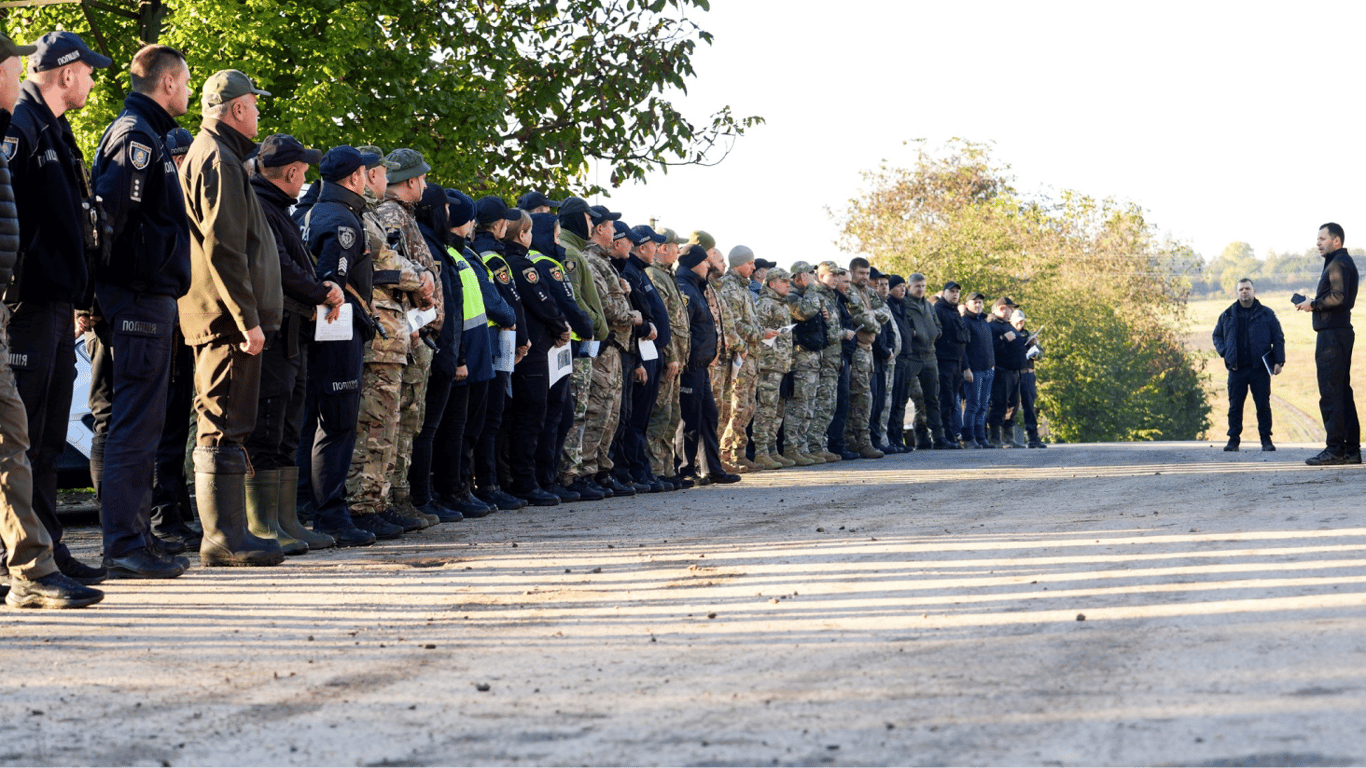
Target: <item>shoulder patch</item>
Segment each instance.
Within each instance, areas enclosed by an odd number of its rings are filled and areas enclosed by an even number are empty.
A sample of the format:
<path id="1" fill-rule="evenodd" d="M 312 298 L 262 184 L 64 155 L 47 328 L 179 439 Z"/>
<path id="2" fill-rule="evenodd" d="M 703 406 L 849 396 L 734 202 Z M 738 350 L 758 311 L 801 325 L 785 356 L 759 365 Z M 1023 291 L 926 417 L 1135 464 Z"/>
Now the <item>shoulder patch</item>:
<path id="1" fill-rule="evenodd" d="M 528 267 L 523 270 L 522 274 L 528 283 L 535 284 L 539 283 L 539 274 L 536 268 L 532 267 Z"/>
<path id="2" fill-rule="evenodd" d="M 565 272 L 572 274 L 576 269 L 576 262 L 572 259 L 566 261 L 565 266 Z"/>
<path id="3" fill-rule="evenodd" d="M 690 304 L 690 295 L 685 292 L 681 292 L 681 294 L 685 307 Z"/>
<path id="4" fill-rule="evenodd" d="M 349 250 L 355 245 L 357 238 L 357 233 L 353 228 L 346 226 L 340 226 L 337 231 L 337 235 L 339 244 L 343 250 Z"/>
<path id="5" fill-rule="evenodd" d="M 129 141 L 129 159 L 132 166 L 138 170 L 144 170 L 149 164 L 152 154 L 151 147 L 134 141 Z"/>
<path id="6" fill-rule="evenodd" d="M 510 273 L 506 266 L 496 269 L 495 276 L 499 283 L 507 285 L 510 281 Z"/>
<path id="7" fill-rule="evenodd" d="M 551 266 L 549 269 L 550 276 L 555 280 L 559 282 L 565 282 L 565 276 L 558 266 Z"/>
<path id="8" fill-rule="evenodd" d="M 5 137 L 3 143 L 3 151 L 7 161 L 12 161 L 17 153 L 18 145 L 17 137 Z"/>

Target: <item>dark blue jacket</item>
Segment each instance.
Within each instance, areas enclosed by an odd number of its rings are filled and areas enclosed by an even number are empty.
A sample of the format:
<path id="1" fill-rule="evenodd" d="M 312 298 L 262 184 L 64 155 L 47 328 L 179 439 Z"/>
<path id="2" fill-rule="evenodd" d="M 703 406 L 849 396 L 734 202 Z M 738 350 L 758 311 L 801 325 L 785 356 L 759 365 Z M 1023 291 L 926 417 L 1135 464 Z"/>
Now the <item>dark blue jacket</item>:
<path id="1" fill-rule="evenodd" d="M 534 261 L 546 288 L 556 301 L 564 318 L 574 333 L 583 339 L 591 339 L 593 335 L 592 319 L 578 303 L 574 295 L 573 283 L 564 272 L 565 254 L 564 248 L 557 243 L 554 236 L 554 228 L 559 218 L 555 214 L 532 214 L 533 224 L 533 237 L 531 250 L 550 257 L 560 264 L 559 268 L 543 261 Z"/>
<path id="2" fill-rule="evenodd" d="M 1016 331 L 1010 323 L 992 315 L 987 324 L 992 335 L 996 367 L 1001 369 L 1017 371 L 1025 369 L 1027 364 L 1025 356 L 1028 347 L 1027 334 Z M 1013 340 L 1006 340 L 1007 332 L 1016 334 Z"/>
<path id="3" fill-rule="evenodd" d="M 1268 363 L 1272 366 L 1285 363 L 1285 343 L 1282 328 L 1274 312 L 1254 298 L 1248 328 L 1249 349 L 1254 359 L 1245 361 L 1238 358 L 1237 319 L 1238 302 L 1234 303 L 1220 315 L 1212 336 L 1215 349 L 1223 359 L 1228 370 L 1232 371 L 1246 366 L 1263 365 L 1261 358 L 1269 352 Z"/>
<path id="4" fill-rule="evenodd" d="M 100 196 L 114 232 L 108 264 L 95 264 L 95 281 L 115 285 L 146 294 L 181 297 L 190 289 L 189 227 L 177 168 L 162 139 L 179 125 L 156 101 L 141 93 L 131 93 L 125 100 L 124 110 L 106 130 L 95 153 L 92 176 L 95 193 Z"/>
<path id="5" fill-rule="evenodd" d="M 20 239 L 20 229 L 18 213 L 15 203 L 8 166 L 4 154 L 0 152 L 0 293 L 10 284 L 17 261 Z M 0 135 L 4 134 L 8 127 L 11 116 L 7 110 L 0 108 Z"/>
<path id="6" fill-rule="evenodd" d="M 445 319 L 433 342 L 438 346 L 433 356 L 432 369 L 439 375 L 447 379 L 453 379 L 459 365 L 464 364 L 461 353 L 463 341 L 463 296 L 460 278 L 454 262 L 446 250 L 449 229 L 446 211 L 447 199 L 443 188 L 429 184 L 414 211 L 414 216 L 433 259 L 440 267 L 440 279 Z"/>
<path id="7" fill-rule="evenodd" d="M 321 280 L 330 280 L 343 287 L 347 301 L 353 305 L 353 320 L 358 331 L 367 340 L 374 336 L 374 320 L 367 308 L 372 302 L 373 272 L 362 219 L 366 206 L 364 198 L 343 186 L 324 181 L 317 203 L 309 210 L 304 231 L 305 244 L 316 263 L 316 275 Z M 350 291 L 345 290 L 348 285 L 355 289 L 367 306 L 362 308 Z"/>
<path id="8" fill-rule="evenodd" d="M 522 302 L 530 347 L 527 357 L 523 358 L 527 371 L 542 370 L 548 363 L 546 356 L 555 343 L 569 328 L 557 303 L 542 280 L 540 272 L 527 255 L 528 251 L 518 243 L 506 243 L 504 256 L 510 268 Z"/>
<path id="9" fill-rule="evenodd" d="M 912 343 L 913 331 L 906 314 L 905 300 L 889 294 L 887 302 L 893 316 L 893 323 L 895 323 L 900 334 L 902 344 L 901 349 L 897 357 L 897 361 L 910 361 L 916 359 Z"/>
<path id="10" fill-rule="evenodd" d="M 671 341 L 671 329 L 669 323 L 667 310 L 662 299 L 645 270 L 648 265 L 633 254 L 627 259 L 621 272 L 632 288 L 632 296 L 639 294 L 643 301 L 649 308 L 649 312 L 644 315 L 646 321 L 654 324 L 657 336 L 653 343 L 657 349 L 666 349 Z M 641 337 L 649 335 L 649 326 L 643 323 L 637 329 L 637 334 Z"/>
<path id="11" fill-rule="evenodd" d="M 932 306 L 940 322 L 941 334 L 935 343 L 936 358 L 940 361 L 965 361 L 965 345 L 971 341 L 971 334 L 957 308 L 957 304 L 951 304 L 941 296 L 933 302 Z M 965 362 L 961 366 L 965 371 L 968 367 Z"/>
<path id="12" fill-rule="evenodd" d="M 986 313 L 980 313 L 975 315 L 970 313 L 964 319 L 968 330 L 971 335 L 971 339 L 966 348 L 966 360 L 968 364 L 968 369 L 974 371 L 988 371 L 995 368 L 995 351 L 993 343 L 992 329 L 988 325 Z"/>
<path id="13" fill-rule="evenodd" d="M 304 243 L 299 227 L 289 214 L 289 207 L 295 202 L 285 192 L 260 175 L 252 177 L 251 183 L 273 233 L 279 257 L 285 310 L 306 318 L 311 316 L 316 307 L 326 300 L 328 290 L 315 273 L 311 257 Z"/>
<path id="14" fill-rule="evenodd" d="M 460 264 L 451 259 L 458 274 L 455 283 L 463 286 L 464 281 L 472 280 L 479 284 L 487 318 L 497 323 L 512 322 L 513 315 L 487 277 L 475 254 L 466 246 L 463 238 L 452 235 L 451 245 L 447 247 L 460 253 L 466 263 Z M 492 362 L 494 337 L 488 332 L 480 333 L 477 328 L 469 328 L 461 336 L 460 355 L 456 363 L 467 365 L 468 376 L 465 380 L 456 382 L 456 386 L 491 380 L 496 374 Z M 448 313 L 447 322 L 458 319 Z"/>
<path id="15" fill-rule="evenodd" d="M 529 343 L 526 325 L 525 311 L 511 269 L 504 255 L 504 244 L 493 237 L 490 231 L 477 231 L 469 246 L 478 254 L 479 261 L 491 275 L 492 281 L 506 304 L 514 314 L 516 329 L 516 346 L 521 347 Z"/>
<path id="16" fill-rule="evenodd" d="M 690 369 L 706 368 L 717 357 L 718 347 L 716 322 L 712 315 L 706 299 L 706 291 L 710 289 L 705 280 L 690 269 L 680 265 L 677 269 L 675 280 L 685 301 L 685 311 L 688 315 L 691 340 L 690 352 L 686 367 Z"/>
<path id="17" fill-rule="evenodd" d="M 88 306 L 90 296 L 87 252 L 81 218 L 88 180 L 82 177 L 84 159 L 65 117 L 55 117 L 43 99 L 34 79 L 23 82 L 12 119 L 4 139 L 3 150 L 8 162 L 20 223 L 19 262 L 14 279 L 4 297 L 12 305 L 22 301 L 56 301 Z"/>

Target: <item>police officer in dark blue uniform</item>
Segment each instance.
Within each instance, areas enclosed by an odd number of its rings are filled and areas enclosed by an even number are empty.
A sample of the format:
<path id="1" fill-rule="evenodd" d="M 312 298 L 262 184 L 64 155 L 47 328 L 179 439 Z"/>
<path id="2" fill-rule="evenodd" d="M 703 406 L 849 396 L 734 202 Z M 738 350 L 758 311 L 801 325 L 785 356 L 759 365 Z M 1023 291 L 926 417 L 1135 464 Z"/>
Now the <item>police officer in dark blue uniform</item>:
<path id="1" fill-rule="evenodd" d="M 704 452 L 711 480 L 718 483 L 732 483 L 740 480 L 739 476 L 725 472 L 722 468 L 717 430 L 718 414 L 711 385 L 709 367 L 718 354 L 718 325 L 709 308 L 705 293 L 711 289 L 706 281 L 708 254 L 699 244 L 688 245 L 678 258 L 675 279 L 684 300 L 689 322 L 691 345 L 689 357 L 680 376 L 680 400 L 684 442 L 684 465 L 679 469 L 682 476 L 697 476 L 700 469 L 699 449 Z"/>
<path id="2" fill-rule="evenodd" d="M 73 559 L 61 539 L 62 527 L 56 513 L 57 459 L 64 450 L 75 373 L 74 308 L 88 308 L 91 299 L 88 262 L 91 253 L 101 247 L 102 230 L 91 218 L 95 205 L 83 158 L 64 113 L 84 106 L 93 82 L 92 71 L 109 66 L 112 60 L 90 50 L 80 38 L 71 32 L 52 32 L 39 39 L 2 145 L 10 170 L 20 222 L 19 265 L 3 299 L 14 313 L 9 325 L 10 361 L 28 420 L 34 510 L 54 541 L 54 557 L 62 573 L 85 584 L 99 583 L 107 576 L 103 568 L 91 568 Z"/>
<path id="3" fill-rule="evenodd" d="M 316 342 L 310 355 L 307 379 L 317 411 L 317 426 L 311 461 L 315 530 L 331 535 L 339 546 L 363 546 L 375 543 L 375 535 L 363 528 L 367 520 L 353 519 L 345 503 L 345 483 L 354 450 L 359 409 L 364 342 L 373 336 L 376 325 L 371 307 L 373 274 L 361 216 L 365 208 L 366 167 L 379 161 L 376 155 L 364 154 L 347 144 L 329 150 L 321 160 L 322 189 L 303 226 L 305 243 L 316 261 L 317 279 L 343 285 L 353 317 L 350 339 Z"/>
<path id="4" fill-rule="evenodd" d="M 104 566 L 111 576 L 126 578 L 172 578 L 184 572 L 181 564 L 160 555 L 161 544 L 150 532 L 152 484 L 157 448 L 165 419 L 178 299 L 187 292 L 190 282 L 189 228 L 175 163 L 161 138 L 176 126 L 175 118 L 187 112 L 190 98 L 189 71 L 182 53 L 166 46 L 148 45 L 136 53 L 129 68 L 133 89 L 117 119 L 107 128 L 96 151 L 92 173 L 96 193 L 102 199 L 113 233 L 107 260 L 93 265 L 98 320 L 92 345 L 91 411 L 109 416 L 96 422 L 91 465 L 99 499 L 104 540 Z M 96 403 L 109 398 L 107 410 Z"/>
<path id="5" fill-rule="evenodd" d="M 638 365 L 646 370 L 646 381 L 632 387 L 632 401 L 623 441 L 623 453 L 629 464 L 633 481 L 650 486 L 653 493 L 664 489 L 664 485 L 652 473 L 646 441 L 646 433 L 659 391 L 662 366 L 658 355 L 652 360 L 639 359 Z M 631 229 L 633 250 L 622 266 L 622 275 L 632 287 L 632 297 L 639 295 L 641 302 L 649 307 L 648 316 L 657 336 L 650 342 L 658 350 L 667 348 L 672 342 L 667 308 L 645 270 L 653 261 L 655 247 L 667 241 L 666 236 L 645 225 L 639 225 Z"/>
<path id="6" fill-rule="evenodd" d="M 536 456 L 541 455 L 539 444 L 545 430 L 549 404 L 549 354 L 552 349 L 566 349 L 570 338 L 570 329 L 557 303 L 542 280 L 541 275 L 528 255 L 533 239 L 533 222 L 529 213 L 515 208 L 518 219 L 510 223 L 504 239 L 504 256 L 515 280 L 523 306 L 530 346 L 528 353 L 516 366 L 512 376 L 514 406 L 508 417 L 508 467 L 512 479 L 510 489 L 512 495 L 538 506 L 553 506 L 560 503 L 559 496 L 542 489 L 538 477 Z M 562 399 L 557 405 L 556 421 L 562 411 Z"/>

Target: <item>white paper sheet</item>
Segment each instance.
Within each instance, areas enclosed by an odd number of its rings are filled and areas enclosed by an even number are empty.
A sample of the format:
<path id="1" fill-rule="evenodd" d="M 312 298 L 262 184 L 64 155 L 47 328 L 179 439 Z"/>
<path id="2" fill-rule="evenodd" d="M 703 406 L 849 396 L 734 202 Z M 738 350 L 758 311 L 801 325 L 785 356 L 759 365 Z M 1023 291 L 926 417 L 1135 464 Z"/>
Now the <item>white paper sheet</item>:
<path id="1" fill-rule="evenodd" d="M 561 347 L 552 347 L 548 353 L 548 368 L 550 375 L 549 382 L 552 386 L 565 376 L 572 373 L 573 365 L 572 346 L 567 344 Z"/>
<path id="2" fill-rule="evenodd" d="M 331 310 L 324 305 L 318 305 L 314 340 L 319 342 L 332 341 L 348 341 L 352 339 L 354 330 L 353 323 L 353 305 L 347 301 L 341 305 L 338 319 L 329 323 L 326 318 Z"/>
<path id="3" fill-rule="evenodd" d="M 500 330 L 498 335 L 499 339 L 499 350 L 494 362 L 495 371 L 508 372 L 514 371 L 516 356 L 516 330 Z"/>
<path id="4" fill-rule="evenodd" d="M 412 309 L 407 312 L 407 321 L 409 329 L 409 333 L 415 333 L 422 328 L 434 321 L 436 317 L 436 309 L 433 307 L 425 310 Z"/>
<path id="5" fill-rule="evenodd" d="M 647 361 L 657 360 L 659 357 L 658 351 L 653 341 L 642 339 L 639 343 L 640 360 Z"/>

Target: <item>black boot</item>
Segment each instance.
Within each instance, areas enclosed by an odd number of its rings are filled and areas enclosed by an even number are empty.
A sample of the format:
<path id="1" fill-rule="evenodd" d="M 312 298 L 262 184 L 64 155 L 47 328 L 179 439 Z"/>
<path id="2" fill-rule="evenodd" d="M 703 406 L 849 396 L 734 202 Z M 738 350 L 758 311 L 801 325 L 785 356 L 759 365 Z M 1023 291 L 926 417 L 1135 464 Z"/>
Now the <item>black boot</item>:
<path id="1" fill-rule="evenodd" d="M 244 451 L 237 447 L 196 447 L 193 452 L 197 504 L 204 531 L 200 551 L 201 563 L 204 567 L 227 566 L 275 566 L 283 561 L 284 553 L 275 541 L 257 538 L 248 531 L 245 504 L 245 475 L 247 467 Z"/>

